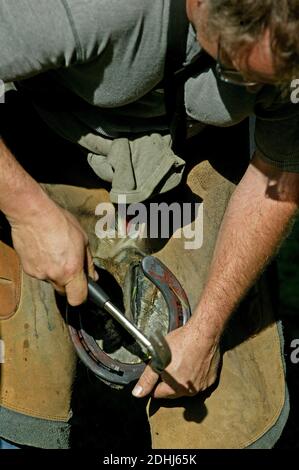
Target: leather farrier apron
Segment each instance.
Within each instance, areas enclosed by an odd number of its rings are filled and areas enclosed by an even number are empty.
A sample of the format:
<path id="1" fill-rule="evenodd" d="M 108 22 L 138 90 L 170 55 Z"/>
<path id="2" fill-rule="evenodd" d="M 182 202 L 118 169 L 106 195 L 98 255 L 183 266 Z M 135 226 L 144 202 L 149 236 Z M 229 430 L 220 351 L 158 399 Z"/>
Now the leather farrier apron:
<path id="1" fill-rule="evenodd" d="M 246 337 L 248 326 L 252 326 L 248 320 L 235 325 L 230 333 L 234 338 L 233 345 L 224 355 L 219 386 L 204 402 L 200 396 L 178 400 L 175 404 L 151 401 L 149 408 L 149 414 L 154 448 L 237 448 L 247 446 L 262 436 L 277 420 L 284 403 L 284 378 L 279 339 L 276 325 L 269 305 L 263 309 L 262 330 L 256 336 Z M 64 321 L 57 308 L 54 292 L 49 284 L 32 279 L 21 271 L 15 252 L 7 244 L 1 243 L 1 281 L 1 338 L 5 343 L 5 363 L 1 365 L 1 405 L 23 414 L 47 420 L 68 421 L 70 414 L 71 389 L 74 378 L 75 356 Z M 203 247 L 194 252 L 186 251 L 183 246 L 183 239 L 172 238 L 157 256 L 174 272 L 187 292 L 193 309 L 206 276 L 220 220 L 233 187 L 211 168 L 208 162 L 203 162 L 194 169 L 189 178 L 189 184 L 193 193 L 199 195 L 204 201 L 205 236 Z M 92 230 L 95 224 L 94 210 L 100 201 L 105 199 L 104 191 L 58 186 L 50 189 L 52 197 L 76 215 L 79 207 L 81 222 L 86 229 L 88 225 L 94 258 L 101 257 L 101 243 L 95 239 Z M 261 315 L 257 308 L 254 314 Z M 252 314 L 252 323 L 256 320 Z M 173 436 L 178 436 L 177 442 Z"/>

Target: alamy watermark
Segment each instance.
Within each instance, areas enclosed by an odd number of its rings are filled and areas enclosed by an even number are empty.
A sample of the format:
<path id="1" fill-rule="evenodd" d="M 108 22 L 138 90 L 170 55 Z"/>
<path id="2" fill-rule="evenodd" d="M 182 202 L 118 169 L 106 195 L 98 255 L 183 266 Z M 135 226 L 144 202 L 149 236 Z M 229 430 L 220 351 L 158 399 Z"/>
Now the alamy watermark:
<path id="1" fill-rule="evenodd" d="M 299 364 L 299 339 L 294 339 L 291 343 L 291 347 L 293 350 L 290 357 L 292 363 L 295 364 Z"/>
<path id="2" fill-rule="evenodd" d="M 121 238 L 142 239 L 146 238 L 153 239 L 167 239 L 171 237 L 184 239 L 184 248 L 190 250 L 202 248 L 203 240 L 203 203 L 180 203 L 176 202 L 169 204 L 164 202 L 160 203 L 137 203 L 127 204 L 127 199 L 125 195 L 118 196 L 118 204 L 115 206 L 110 203 L 100 203 L 96 209 L 95 214 L 100 217 L 95 227 L 95 232 L 98 238 L 102 239 L 109 238 Z"/>
<path id="3" fill-rule="evenodd" d="M 0 104 L 3 104 L 5 101 L 5 84 L 0 78 Z"/>
<path id="4" fill-rule="evenodd" d="M 292 103 L 294 104 L 298 104 L 299 102 L 299 79 L 294 79 L 291 83 L 291 94 L 290 98 Z"/>
<path id="5" fill-rule="evenodd" d="M 0 340 L 0 364 L 4 364 L 5 360 L 5 344 L 3 340 Z"/>

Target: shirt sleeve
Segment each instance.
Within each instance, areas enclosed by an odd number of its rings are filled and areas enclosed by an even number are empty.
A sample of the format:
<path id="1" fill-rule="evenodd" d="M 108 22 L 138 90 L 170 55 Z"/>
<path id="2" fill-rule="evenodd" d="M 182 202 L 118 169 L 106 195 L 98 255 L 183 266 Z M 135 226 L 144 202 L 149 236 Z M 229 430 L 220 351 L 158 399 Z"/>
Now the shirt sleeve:
<path id="1" fill-rule="evenodd" d="M 256 111 L 255 143 L 260 156 L 268 163 L 284 171 L 299 173 L 299 105 L 291 102 L 281 102 L 277 102 L 266 108 L 259 106 Z"/>
<path id="2" fill-rule="evenodd" d="M 80 59 L 80 48 L 68 6 L 67 2 L 63 0 L 0 0 L 0 79 L 5 82 L 20 80 L 54 68 L 65 67 Z"/>

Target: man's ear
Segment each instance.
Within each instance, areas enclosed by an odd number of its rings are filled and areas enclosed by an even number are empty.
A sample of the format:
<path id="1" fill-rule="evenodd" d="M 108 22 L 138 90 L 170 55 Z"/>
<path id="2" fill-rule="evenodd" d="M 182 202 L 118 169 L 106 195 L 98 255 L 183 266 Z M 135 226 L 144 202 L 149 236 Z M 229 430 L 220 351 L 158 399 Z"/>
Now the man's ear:
<path id="1" fill-rule="evenodd" d="M 186 0 L 186 5 L 187 15 L 190 21 L 192 22 L 192 19 L 194 22 L 194 18 L 195 18 L 198 11 L 198 10 L 205 1 L 206 0 Z"/>

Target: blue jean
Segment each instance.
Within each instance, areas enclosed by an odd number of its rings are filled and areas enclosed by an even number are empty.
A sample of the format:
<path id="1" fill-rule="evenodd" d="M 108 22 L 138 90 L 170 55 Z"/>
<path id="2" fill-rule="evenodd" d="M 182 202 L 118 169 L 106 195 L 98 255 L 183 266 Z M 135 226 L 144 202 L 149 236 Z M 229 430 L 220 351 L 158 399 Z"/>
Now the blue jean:
<path id="1" fill-rule="evenodd" d="M 0 450 L 9 449 L 19 449 L 19 448 L 1 439 L 0 440 Z"/>

